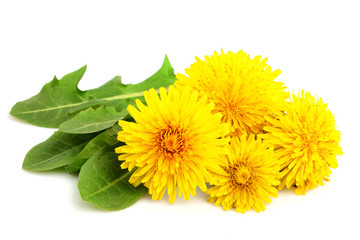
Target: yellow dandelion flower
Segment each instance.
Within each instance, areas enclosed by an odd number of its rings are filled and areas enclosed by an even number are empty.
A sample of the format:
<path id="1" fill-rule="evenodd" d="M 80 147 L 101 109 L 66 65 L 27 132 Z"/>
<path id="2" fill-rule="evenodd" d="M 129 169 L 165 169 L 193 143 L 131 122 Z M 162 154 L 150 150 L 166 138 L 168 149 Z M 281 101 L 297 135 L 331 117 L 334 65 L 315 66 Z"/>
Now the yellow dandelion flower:
<path id="1" fill-rule="evenodd" d="M 214 172 L 211 184 L 215 185 L 206 192 L 210 195 L 208 201 L 213 202 L 217 205 L 221 204 L 224 210 L 228 210 L 234 207 L 236 211 L 244 213 L 252 208 L 257 212 L 265 210 L 265 206 L 264 202 L 271 203 L 270 197 L 276 197 L 278 191 L 276 187 L 279 183 L 278 179 L 280 166 L 275 156 L 272 148 L 267 146 L 260 139 L 255 140 L 254 134 L 248 136 L 232 137 L 228 153 L 218 162 L 221 168 Z"/>
<path id="2" fill-rule="evenodd" d="M 184 71 L 187 75 L 179 74 L 175 75 L 178 79 L 175 83 L 176 87 L 180 89 L 189 86 L 200 94 L 208 97 L 208 101 L 215 103 L 214 113 L 223 113 L 222 121 L 231 124 L 231 129 L 232 135 L 237 135 L 262 132 L 263 125 L 266 124 L 264 116 L 276 114 L 283 110 L 283 106 L 289 94 L 283 90 L 287 88 L 281 83 L 273 80 L 282 72 L 279 70 L 271 71 L 271 67 L 266 64 L 267 58 L 261 60 L 261 56 L 257 56 L 251 60 L 250 56 L 242 51 L 235 53 L 232 52 L 224 53 L 222 49 L 220 55 L 215 52 L 213 56 L 205 56 L 205 60 L 201 60 L 196 57 L 196 62 Z"/>
<path id="3" fill-rule="evenodd" d="M 335 155 L 341 155 L 342 151 L 339 145 L 340 137 L 340 131 L 335 129 L 335 118 L 321 98 L 315 98 L 308 92 L 301 91 L 297 96 L 293 93 L 291 101 L 286 108 L 286 114 L 280 115 L 277 120 L 269 120 L 272 125 L 263 129 L 269 133 L 258 135 L 268 143 L 274 145 L 281 164 L 281 182 L 279 188 L 296 186 L 295 194 L 301 194 L 305 195 L 306 190 L 316 188 L 319 184 L 323 186 L 323 180 L 329 180 L 328 178 L 331 173 L 330 167 L 335 169 L 338 165 Z"/>
<path id="4" fill-rule="evenodd" d="M 160 99 L 154 88 L 144 93 L 147 107 L 140 101 L 136 99 L 137 110 L 133 105 L 128 105 L 128 111 L 137 123 L 122 121 L 118 121 L 123 130 L 118 133 L 118 139 L 127 144 L 116 149 L 116 153 L 122 153 L 118 160 L 124 160 L 120 167 L 131 169 L 136 168 L 129 180 L 130 183 L 136 186 L 142 183 L 149 188 L 149 192 L 154 200 L 160 200 L 167 190 L 170 203 L 174 202 L 178 190 L 179 198 L 183 193 L 185 200 L 189 200 L 189 192 L 193 197 L 196 193 L 197 185 L 204 191 L 208 190 L 204 181 L 210 178 L 208 170 L 214 168 L 216 158 L 223 150 L 222 146 L 228 144 L 229 140 L 223 137 L 229 133 L 229 125 L 221 123 L 221 114 L 211 114 L 215 104 L 208 104 L 206 97 L 199 98 L 197 92 L 191 92 L 188 87 L 181 92 L 170 85 L 168 94 L 164 88 L 160 88 Z"/>

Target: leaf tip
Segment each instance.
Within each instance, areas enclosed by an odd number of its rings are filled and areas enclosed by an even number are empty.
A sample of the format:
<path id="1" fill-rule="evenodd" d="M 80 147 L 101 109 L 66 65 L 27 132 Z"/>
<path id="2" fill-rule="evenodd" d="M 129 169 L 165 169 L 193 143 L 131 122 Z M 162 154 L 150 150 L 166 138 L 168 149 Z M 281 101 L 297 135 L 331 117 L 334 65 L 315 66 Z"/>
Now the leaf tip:
<path id="1" fill-rule="evenodd" d="M 163 65 L 167 64 L 168 66 L 170 63 L 167 53 L 166 55 L 165 53 L 165 59 L 164 57 Z"/>
<path id="2" fill-rule="evenodd" d="M 27 122 L 26 119 L 23 118 L 21 114 L 23 110 L 22 111 L 23 103 L 21 102 L 17 102 L 17 103 L 13 105 L 9 113 L 11 116 L 17 119 L 22 120 L 26 122 Z"/>
<path id="3" fill-rule="evenodd" d="M 16 117 L 15 115 L 16 113 L 15 114 L 16 108 L 17 103 L 13 106 L 12 107 L 9 113 L 11 116 Z"/>
<path id="4" fill-rule="evenodd" d="M 85 64 L 84 66 L 80 68 L 77 72 L 79 72 L 81 76 L 80 78 L 84 75 L 87 69 L 87 65 Z"/>
<path id="5" fill-rule="evenodd" d="M 163 63 L 161 67 L 161 70 L 167 71 L 169 74 L 170 75 L 174 75 L 174 70 L 166 53 L 165 56 Z"/>
<path id="6" fill-rule="evenodd" d="M 22 169 L 30 171 L 35 171 L 36 169 L 35 170 L 29 162 L 32 160 L 30 158 L 29 160 L 28 154 L 30 153 L 27 153 L 22 164 Z"/>

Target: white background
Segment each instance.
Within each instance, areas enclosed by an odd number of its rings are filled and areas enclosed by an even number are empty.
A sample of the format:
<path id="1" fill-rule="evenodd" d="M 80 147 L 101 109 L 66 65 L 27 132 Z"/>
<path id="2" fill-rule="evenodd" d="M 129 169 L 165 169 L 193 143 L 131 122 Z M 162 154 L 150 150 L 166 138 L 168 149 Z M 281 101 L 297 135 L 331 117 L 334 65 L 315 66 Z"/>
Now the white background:
<path id="1" fill-rule="evenodd" d="M 170 239 L 254 239 L 258 238 L 275 239 L 359 239 L 359 174 L 360 170 L 359 143 L 359 54 L 359 8 L 354 1 L 258 1 L 177 1 L 36 1 L 6 1 L 0 0 L 0 48 L 1 120 L 0 205 L 0 239 Z M 252 211 L 242 214 L 231 210 L 226 212 L 206 201 L 207 196 L 199 191 L 197 196 L 186 202 L 178 198 L 172 206 L 166 198 L 160 201 L 152 201 L 150 197 L 145 197 L 128 209 L 116 212 L 102 212 L 80 198 L 77 188 L 77 177 L 69 175 L 62 171 L 35 173 L 22 170 L 22 161 L 27 151 L 50 136 L 55 130 L 36 127 L 17 120 L 8 114 L 13 104 L 37 94 L 43 85 L 55 76 L 60 77 L 87 64 L 89 68 L 79 86 L 83 90 L 99 86 L 116 75 L 121 75 L 124 83 L 137 83 L 156 72 L 167 54 L 176 72 L 182 72 L 195 61 L 195 56 L 209 55 L 222 48 L 226 51 L 238 51 L 242 49 L 253 57 L 259 55 L 270 58 L 268 62 L 273 68 L 283 70 L 278 79 L 286 83 L 289 90 L 304 89 L 323 98 L 336 117 L 338 129 L 342 132 L 342 146 L 344 154 L 338 158 L 339 166 L 330 177 L 331 181 L 320 187 L 308 192 L 306 196 L 296 196 L 293 190 L 280 191 L 279 196 L 266 206 L 267 210 L 259 214 Z"/>

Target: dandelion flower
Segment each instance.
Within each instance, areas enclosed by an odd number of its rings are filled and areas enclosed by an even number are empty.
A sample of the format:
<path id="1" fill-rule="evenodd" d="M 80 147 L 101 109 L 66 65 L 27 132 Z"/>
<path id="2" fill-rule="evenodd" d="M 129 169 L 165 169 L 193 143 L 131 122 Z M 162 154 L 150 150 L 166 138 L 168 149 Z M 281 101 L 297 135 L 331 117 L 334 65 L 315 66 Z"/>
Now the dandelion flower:
<path id="1" fill-rule="evenodd" d="M 335 118 L 321 98 L 315 98 L 308 92 L 301 91 L 297 96 L 293 93 L 291 101 L 286 108 L 286 114 L 282 115 L 276 120 L 269 120 L 272 126 L 267 126 L 263 129 L 268 133 L 259 135 L 262 138 L 268 143 L 274 145 L 281 164 L 281 183 L 278 188 L 289 187 L 296 186 L 296 194 L 301 194 L 305 195 L 306 190 L 315 188 L 319 185 L 323 185 L 323 180 L 328 181 L 329 174 L 331 174 L 330 168 L 336 168 L 338 164 L 336 159 L 336 155 L 341 155 L 342 151 L 339 145 L 340 137 L 340 131 L 335 129 Z"/>
<path id="2" fill-rule="evenodd" d="M 283 90 L 287 88 L 281 83 L 273 80 L 280 74 L 280 70 L 271 71 L 271 67 L 266 64 L 267 58 L 261 60 L 261 56 L 257 56 L 251 60 L 250 56 L 242 51 L 235 53 L 231 52 L 225 53 L 222 51 L 218 55 L 215 51 L 213 56 L 205 56 L 205 60 L 201 60 L 196 57 L 196 62 L 184 71 L 188 75 L 177 74 L 176 87 L 180 89 L 189 86 L 194 90 L 198 91 L 200 95 L 204 95 L 208 97 L 208 101 L 215 103 L 214 113 L 222 113 L 222 121 L 231 124 L 231 132 L 237 135 L 255 133 L 261 133 L 263 127 L 266 123 L 264 116 L 270 116 L 278 113 L 283 110 L 283 106 L 289 94 Z"/>
<path id="3" fill-rule="evenodd" d="M 244 213 L 252 208 L 257 212 L 265 210 L 265 206 L 264 202 L 271 203 L 270 197 L 276 197 L 278 191 L 276 187 L 279 183 L 278 179 L 280 166 L 275 156 L 272 148 L 270 148 L 258 139 L 256 141 L 254 135 L 237 137 L 232 138 L 229 146 L 228 144 L 229 152 L 218 162 L 221 167 L 218 171 L 213 173 L 212 183 L 214 186 L 207 191 L 210 196 L 207 201 L 213 202 L 217 205 L 221 204 L 224 210 L 228 210 L 234 207 L 236 211 Z"/>
<path id="4" fill-rule="evenodd" d="M 116 149 L 116 153 L 122 153 L 118 158 L 123 161 L 121 168 L 136 169 L 128 181 L 135 186 L 143 183 L 147 187 L 154 200 L 160 200 L 167 190 L 170 204 L 174 202 L 178 190 L 179 198 L 183 193 L 185 200 L 189 200 L 189 194 L 195 196 L 197 185 L 203 192 L 207 190 L 205 181 L 211 177 L 208 170 L 215 167 L 215 160 L 223 150 L 222 146 L 228 144 L 229 140 L 223 137 L 229 133 L 229 125 L 221 123 L 221 114 L 211 114 L 215 104 L 208 104 L 205 96 L 200 98 L 197 92 L 190 92 L 190 88 L 186 88 L 181 92 L 170 85 L 168 94 L 164 88 L 160 88 L 160 99 L 154 88 L 144 93 L 147 107 L 141 101 L 136 100 L 137 109 L 131 105 L 127 106 L 129 113 L 135 119 L 136 123 L 123 121 L 118 122 L 123 129 L 118 134 L 118 139 L 127 144 Z"/>

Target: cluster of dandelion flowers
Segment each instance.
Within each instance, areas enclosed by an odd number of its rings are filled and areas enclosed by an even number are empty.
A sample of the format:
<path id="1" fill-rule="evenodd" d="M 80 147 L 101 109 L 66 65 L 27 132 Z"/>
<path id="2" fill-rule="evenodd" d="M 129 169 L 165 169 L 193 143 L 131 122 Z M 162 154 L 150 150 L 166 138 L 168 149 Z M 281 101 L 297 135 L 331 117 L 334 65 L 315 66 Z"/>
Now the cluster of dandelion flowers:
<path id="1" fill-rule="evenodd" d="M 189 194 L 195 195 L 197 186 L 204 191 L 208 190 L 205 183 L 210 177 L 209 170 L 215 168 L 216 160 L 223 151 L 223 146 L 229 143 L 229 139 L 222 138 L 229 133 L 229 125 L 221 123 L 221 114 L 212 114 L 214 104 L 208 104 L 206 96 L 199 98 L 198 92 L 190 92 L 190 88 L 185 88 L 181 92 L 170 85 L 168 94 L 164 88 L 160 88 L 160 98 L 154 88 L 144 93 L 147 107 L 140 101 L 136 99 L 137 110 L 133 105 L 128 105 L 128 111 L 136 122 L 118 121 L 123 130 L 118 133 L 118 140 L 127 144 L 116 149 L 116 153 L 121 153 L 118 160 L 124 160 L 120 167 L 131 169 L 136 168 L 129 180 L 130 183 L 136 186 L 142 183 L 147 187 L 154 200 L 160 200 L 167 190 L 169 197 L 169 202 L 173 203 L 178 192 L 179 198 L 182 194 L 185 199 L 189 199 Z"/>
<path id="2" fill-rule="evenodd" d="M 239 212 L 244 213 L 252 208 L 257 212 L 265 210 L 265 203 L 271 203 L 270 197 L 276 197 L 278 191 L 276 187 L 279 183 L 279 170 L 280 166 L 271 147 L 270 148 L 252 134 L 251 135 L 232 138 L 226 155 L 222 158 L 218 160 L 220 167 L 216 172 L 212 172 L 212 180 L 211 184 L 215 185 L 206 192 L 210 195 L 208 201 L 213 202 L 217 205 L 221 204 L 224 210 L 228 210 L 234 208 Z"/>
<path id="3" fill-rule="evenodd" d="M 323 185 L 323 180 L 327 180 L 331 172 L 330 168 L 335 168 L 338 166 L 336 156 L 343 154 L 339 145 L 340 137 L 340 131 L 335 129 L 335 118 L 321 98 L 315 98 L 308 92 L 301 91 L 297 97 L 294 93 L 290 102 L 285 109 L 286 114 L 280 115 L 277 120 L 269 119 L 273 126 L 267 126 L 263 129 L 268 133 L 259 135 L 266 142 L 273 145 L 277 149 L 276 153 L 281 164 L 281 182 L 279 189 L 285 187 L 289 188 L 295 186 L 296 188 L 295 193 L 305 195 L 306 190 L 315 188 L 319 185 Z"/>
<path id="4" fill-rule="evenodd" d="M 266 64 L 267 58 L 261 60 L 261 56 L 257 56 L 251 60 L 250 56 L 242 51 L 235 53 L 231 52 L 225 53 L 222 50 L 218 55 L 215 51 L 213 56 L 205 56 L 205 60 L 201 60 L 196 57 L 196 62 L 184 71 L 187 75 L 179 74 L 175 75 L 178 79 L 175 83 L 176 87 L 180 89 L 190 86 L 192 90 L 199 91 L 199 94 L 207 96 L 209 102 L 215 103 L 214 113 L 222 113 L 222 121 L 231 124 L 231 129 L 232 135 L 237 135 L 254 133 L 257 134 L 262 132 L 263 126 L 267 123 L 264 116 L 270 116 L 278 113 L 283 110 L 283 106 L 289 94 L 285 91 L 286 87 L 280 82 L 273 80 L 281 73 L 280 70 L 271 71 L 271 67 Z"/>

